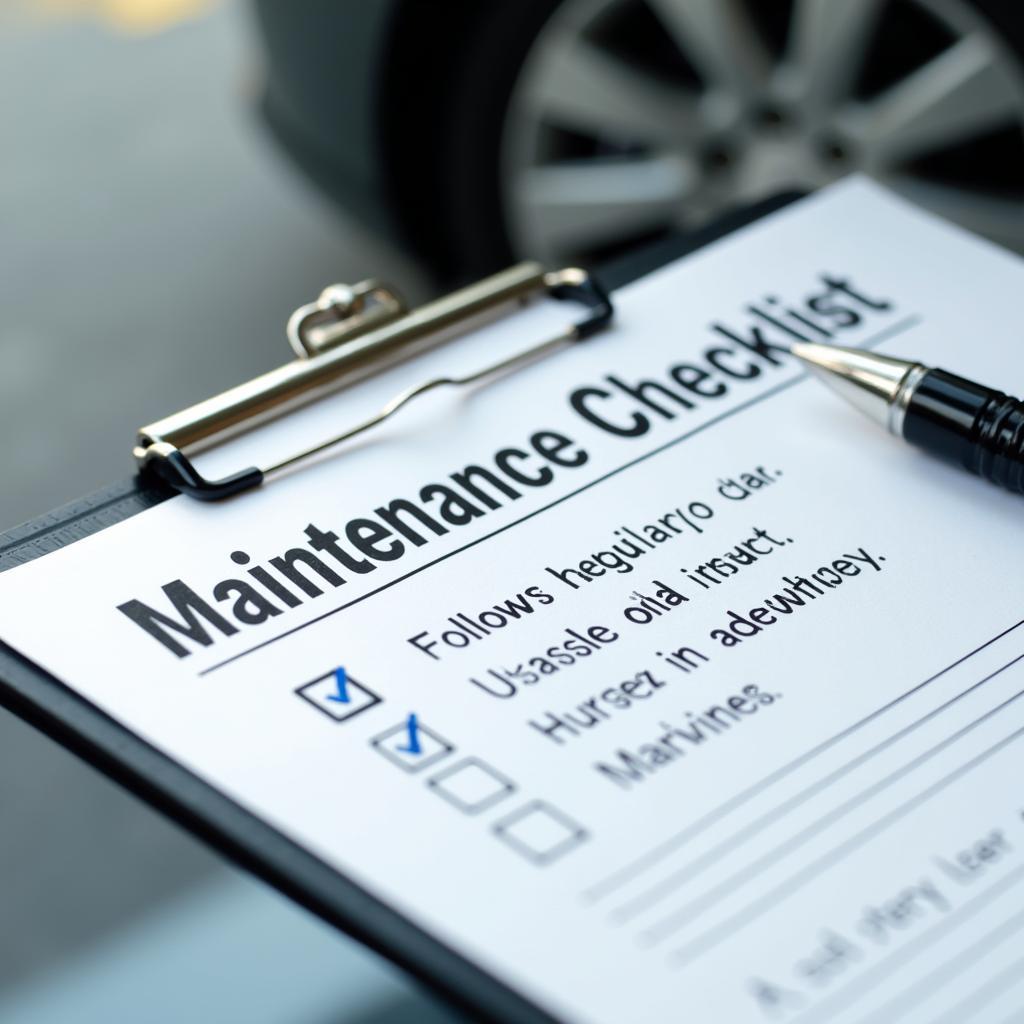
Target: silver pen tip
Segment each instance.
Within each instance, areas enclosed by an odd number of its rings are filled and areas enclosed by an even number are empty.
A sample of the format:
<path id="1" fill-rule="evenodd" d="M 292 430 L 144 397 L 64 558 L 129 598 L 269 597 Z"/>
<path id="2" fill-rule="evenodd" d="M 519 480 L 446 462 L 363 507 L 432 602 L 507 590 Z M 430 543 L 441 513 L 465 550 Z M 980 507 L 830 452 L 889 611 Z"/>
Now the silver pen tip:
<path id="1" fill-rule="evenodd" d="M 881 355 L 861 349 L 815 343 L 797 343 L 791 345 L 791 351 L 813 374 L 879 424 L 895 433 L 901 433 L 901 422 L 893 415 L 904 384 L 912 370 L 919 366 L 916 362 Z"/>

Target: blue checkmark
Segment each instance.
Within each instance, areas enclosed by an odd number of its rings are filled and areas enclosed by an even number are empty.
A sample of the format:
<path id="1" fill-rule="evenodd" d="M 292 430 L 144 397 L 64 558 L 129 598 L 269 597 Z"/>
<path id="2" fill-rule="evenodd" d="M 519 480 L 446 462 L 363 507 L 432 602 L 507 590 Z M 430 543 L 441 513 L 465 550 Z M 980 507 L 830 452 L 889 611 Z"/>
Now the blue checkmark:
<path id="1" fill-rule="evenodd" d="M 405 745 L 398 745 L 395 749 L 400 752 L 413 755 L 417 755 L 421 753 L 422 749 L 419 738 L 419 730 L 416 713 L 410 713 L 408 717 L 406 725 L 407 733 L 407 740 Z"/>
<path id="2" fill-rule="evenodd" d="M 335 672 L 335 680 L 337 692 L 334 694 L 327 694 L 326 699 L 332 702 L 346 704 L 350 702 L 350 696 L 348 690 L 346 670 L 342 667 L 338 667 Z"/>

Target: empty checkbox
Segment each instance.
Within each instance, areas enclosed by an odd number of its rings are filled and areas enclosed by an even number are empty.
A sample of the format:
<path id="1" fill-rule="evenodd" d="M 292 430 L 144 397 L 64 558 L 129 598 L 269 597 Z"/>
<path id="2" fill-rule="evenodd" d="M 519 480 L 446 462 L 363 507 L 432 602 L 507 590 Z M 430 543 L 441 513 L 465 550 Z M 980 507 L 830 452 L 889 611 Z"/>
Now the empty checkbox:
<path id="1" fill-rule="evenodd" d="M 469 757 L 451 766 L 427 781 L 427 785 L 458 809 L 468 814 L 477 814 L 489 808 L 515 791 L 515 783 L 476 757 Z"/>
<path id="2" fill-rule="evenodd" d="M 336 722 L 344 722 L 380 703 L 382 699 L 365 686 L 352 678 L 342 669 L 337 669 L 323 675 L 297 688 L 294 692 L 305 701 Z"/>
<path id="3" fill-rule="evenodd" d="M 502 840 L 526 858 L 539 865 L 551 863 L 589 838 L 586 830 L 567 815 L 543 801 L 537 799 L 495 823 L 494 831 Z"/>

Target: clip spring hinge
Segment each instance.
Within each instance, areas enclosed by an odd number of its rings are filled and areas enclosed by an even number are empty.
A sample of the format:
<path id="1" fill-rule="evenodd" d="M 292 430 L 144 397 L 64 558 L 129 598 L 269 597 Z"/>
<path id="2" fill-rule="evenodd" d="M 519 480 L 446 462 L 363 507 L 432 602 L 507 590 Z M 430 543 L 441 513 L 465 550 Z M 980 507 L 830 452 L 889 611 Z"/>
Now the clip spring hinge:
<path id="1" fill-rule="evenodd" d="M 588 272 L 575 268 L 546 272 L 536 263 L 523 263 L 411 311 L 392 289 L 374 280 L 328 287 L 315 302 L 298 308 L 288 321 L 287 334 L 296 358 L 287 364 L 203 402 L 140 429 L 134 454 L 141 473 L 154 475 L 178 491 L 201 500 L 217 500 L 260 485 L 275 475 L 377 426 L 419 395 L 443 386 L 469 386 L 523 367 L 561 348 L 586 339 L 609 323 L 614 311 L 608 295 Z M 348 387 L 514 310 L 536 296 L 547 295 L 557 299 L 579 301 L 588 311 L 586 316 L 557 335 L 465 376 L 436 376 L 398 394 L 372 416 L 335 435 L 267 466 L 249 468 L 217 480 L 206 479 L 195 467 L 189 456 L 338 390 Z"/>

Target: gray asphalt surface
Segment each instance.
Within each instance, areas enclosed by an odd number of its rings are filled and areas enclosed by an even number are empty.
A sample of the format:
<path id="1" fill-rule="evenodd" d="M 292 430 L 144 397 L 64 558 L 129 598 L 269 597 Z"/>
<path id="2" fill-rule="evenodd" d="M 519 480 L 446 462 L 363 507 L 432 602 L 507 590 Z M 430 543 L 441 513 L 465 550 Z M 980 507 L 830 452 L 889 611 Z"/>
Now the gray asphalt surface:
<path id="1" fill-rule="evenodd" d="M 151 35 L 126 35 L 86 16 L 46 16 L 6 5 L 0 14 L 0 316 L 0 435 L 3 439 L 0 530 L 131 472 L 129 453 L 135 427 L 287 359 L 283 325 L 289 312 L 331 282 L 376 274 L 396 280 L 417 295 L 416 270 L 312 194 L 263 132 L 252 109 L 257 75 L 246 10 L 226 3 L 204 15 Z M 0 990 L 40 972 L 195 886 L 231 870 L 192 839 L 19 721 L 0 710 Z"/>

